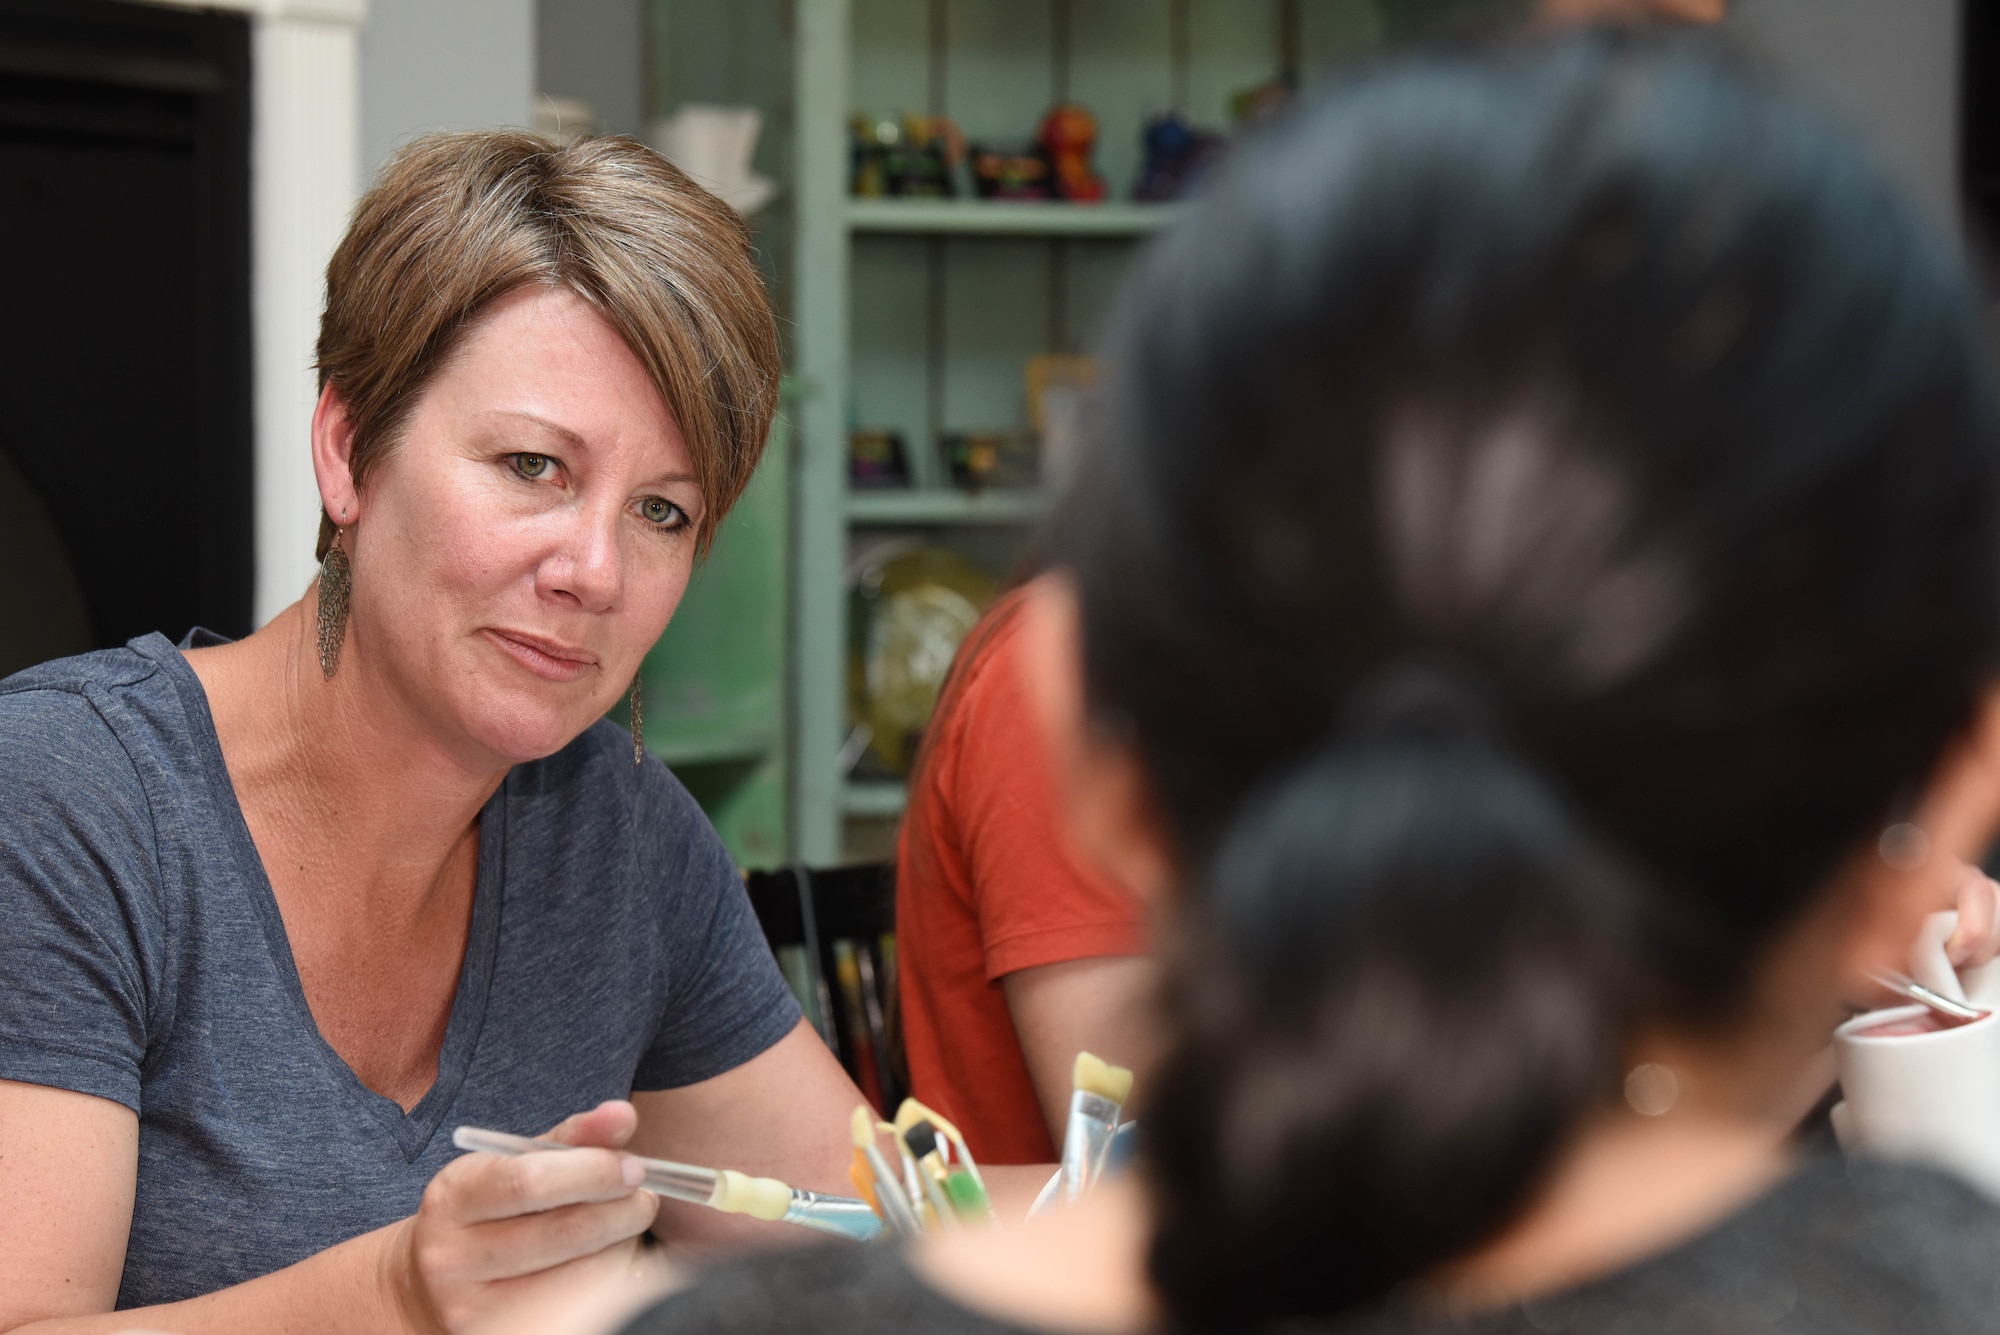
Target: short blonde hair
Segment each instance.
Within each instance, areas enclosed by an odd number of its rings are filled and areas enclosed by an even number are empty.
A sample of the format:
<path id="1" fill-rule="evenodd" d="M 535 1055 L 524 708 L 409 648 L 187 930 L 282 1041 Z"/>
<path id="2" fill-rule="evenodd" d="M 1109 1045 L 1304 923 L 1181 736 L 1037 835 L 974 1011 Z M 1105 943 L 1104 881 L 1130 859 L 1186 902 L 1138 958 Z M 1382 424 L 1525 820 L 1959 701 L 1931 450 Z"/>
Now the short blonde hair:
<path id="1" fill-rule="evenodd" d="M 584 299 L 619 333 L 647 370 L 683 433 L 706 504 L 699 548 L 704 551 L 758 463 L 776 405 L 780 360 L 775 323 L 747 230 L 735 212 L 647 147 L 628 137 L 592 138 L 564 146 L 522 131 L 425 135 L 397 154 L 363 200 L 327 269 L 327 296 L 316 350 L 320 384 L 335 387 L 353 427 L 352 473 L 357 486 L 396 442 L 420 394 L 471 325 L 499 298 L 530 283 L 565 289 Z M 323 511 L 317 553 L 323 559 L 337 530 Z"/>

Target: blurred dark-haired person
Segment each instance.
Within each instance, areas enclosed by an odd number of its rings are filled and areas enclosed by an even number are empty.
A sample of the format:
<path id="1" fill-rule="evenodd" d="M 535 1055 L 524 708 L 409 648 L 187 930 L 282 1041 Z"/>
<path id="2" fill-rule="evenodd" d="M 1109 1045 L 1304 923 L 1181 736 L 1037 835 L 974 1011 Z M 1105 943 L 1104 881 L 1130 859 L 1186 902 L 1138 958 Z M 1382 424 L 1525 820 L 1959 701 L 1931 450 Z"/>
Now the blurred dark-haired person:
<path id="1" fill-rule="evenodd" d="M 419 139 L 384 171 L 329 265 L 311 449 L 322 503 L 321 576 L 302 600 L 240 643 L 161 638 L 44 665 L 0 682 L 0 1331 L 450 1331 L 559 1277 L 627 1271 L 642 1233 L 723 1244 L 722 1215 L 659 1207 L 612 1148 L 504 1160 L 454 1151 L 452 1128 L 465 1123 L 768 1173 L 805 1186 L 846 1190 L 846 1116 L 860 1096 L 791 1001 L 720 841 L 680 783 L 604 715 L 623 696 L 761 455 L 780 368 L 775 326 L 745 228 L 730 210 L 638 142 L 606 138 L 561 148 L 525 134 L 491 133 Z"/>
<path id="2" fill-rule="evenodd" d="M 1140 905 L 1069 845 L 1042 730 L 1029 714 L 1020 663 L 1023 590 L 1004 596 L 965 640 L 925 737 L 898 843 L 899 985 L 913 1092 L 954 1119 L 982 1163 L 1042 1163 L 1054 1158 L 1061 1143 L 1075 1055 L 1086 1049 L 1123 1065 L 1143 1064 L 1155 1041 L 1146 1005 L 1158 971 L 1148 951 Z M 1727 0 L 1542 0 L 1533 13 L 1538 23 L 1643 22 L 1715 23 L 1724 17 Z"/>
<path id="3" fill-rule="evenodd" d="M 1916 1167 L 1809 1155 L 1788 1134 L 1819 1055 L 1870 970 L 1899 967 L 1925 913 L 1947 905 L 2000 821 L 2000 429 L 1979 301 L 1949 244 L 1819 115 L 1678 43 L 1594 32 L 1484 55 L 1435 55 L 1358 76 L 1244 149 L 1137 270 L 1110 331 L 1102 419 L 1056 541 L 1060 582 L 1032 607 L 1035 678 L 1072 782 L 1067 806 L 1085 843 L 1136 890 L 1171 901 L 1164 1026 L 1139 1173 L 1030 1228 L 732 1266 L 634 1320 L 631 1331 L 1207 1331 L 1968 1333 L 1993 1329 L 2000 1208 L 1958 1180 Z M 1915 823 L 1930 856 L 1884 858 L 1884 830 Z"/>

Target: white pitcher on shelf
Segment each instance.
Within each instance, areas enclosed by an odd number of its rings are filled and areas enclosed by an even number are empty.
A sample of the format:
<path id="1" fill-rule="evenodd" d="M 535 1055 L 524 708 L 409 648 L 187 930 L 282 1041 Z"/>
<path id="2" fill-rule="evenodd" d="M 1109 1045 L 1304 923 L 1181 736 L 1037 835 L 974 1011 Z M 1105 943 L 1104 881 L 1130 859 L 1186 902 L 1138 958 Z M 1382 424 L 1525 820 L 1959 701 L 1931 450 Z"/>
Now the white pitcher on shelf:
<path id="1" fill-rule="evenodd" d="M 769 203 L 777 192 L 776 182 L 752 169 L 752 161 L 761 130 L 761 113 L 756 107 L 690 103 L 681 105 L 672 117 L 654 121 L 646 137 L 648 144 L 701 185 L 724 200 L 742 216 L 748 218 Z"/>

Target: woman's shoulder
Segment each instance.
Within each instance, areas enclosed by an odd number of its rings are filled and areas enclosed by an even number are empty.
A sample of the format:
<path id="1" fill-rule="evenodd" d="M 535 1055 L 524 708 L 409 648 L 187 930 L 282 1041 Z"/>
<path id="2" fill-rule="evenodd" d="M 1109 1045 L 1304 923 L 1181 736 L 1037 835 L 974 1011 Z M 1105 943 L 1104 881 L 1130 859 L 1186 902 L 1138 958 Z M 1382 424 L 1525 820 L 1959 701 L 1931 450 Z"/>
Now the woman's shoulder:
<path id="1" fill-rule="evenodd" d="M 0 680 L 0 784 L 40 786 L 37 780 L 69 788 L 82 773 L 118 781 L 138 779 L 129 755 L 137 734 L 158 731 L 153 720 L 174 693 L 149 640 L 171 649 L 163 637 L 151 636 L 123 648 L 97 651 L 42 663 Z"/>
<path id="2" fill-rule="evenodd" d="M 1521 1329 L 1599 1330 L 1638 1316 L 1670 1329 L 1769 1329 L 1811 1331 L 1825 1335 L 1886 1335 L 1919 1329 L 1944 1335 L 1992 1330 L 2000 1316 L 1995 1260 L 2000 1254 L 2000 1206 L 1960 1180 L 1924 1168 L 1829 1153 L 1815 1156 L 1772 1191 L 1696 1240 L 1598 1284 L 1523 1306 Z"/>
<path id="3" fill-rule="evenodd" d="M 0 707 L 18 715 L 38 709 L 61 713 L 65 701 L 86 697 L 95 692 L 111 692 L 137 687 L 160 676 L 162 664 L 155 650 L 162 645 L 172 652 L 170 644 L 162 636 L 154 635 L 140 638 L 123 647 L 93 651 L 37 664 L 0 679 Z"/>
<path id="4" fill-rule="evenodd" d="M 1843 1301 L 1857 1304 L 1871 1299 L 1882 1319 L 1881 1330 L 1991 1331 L 2000 1319 L 2000 1204 L 1958 1177 L 1916 1165 L 1828 1154 L 1803 1169 L 1773 1201 L 1774 1251 L 1796 1253 L 1801 1280 L 1829 1292 L 1848 1290 Z M 1873 1331 L 1878 1327 L 1855 1324 L 1852 1329 Z"/>
<path id="5" fill-rule="evenodd" d="M 920 1335 L 1026 1335 L 1025 1328 L 998 1322 L 955 1303 L 921 1281 L 908 1265 L 902 1247 L 884 1244 L 861 1248 L 827 1245 L 741 1261 L 709 1272 L 696 1285 L 662 1301 L 630 1322 L 621 1335 L 691 1335 L 726 1331 L 736 1335 L 774 1335 L 808 1329 L 823 1335 L 855 1335 L 890 1330 Z"/>

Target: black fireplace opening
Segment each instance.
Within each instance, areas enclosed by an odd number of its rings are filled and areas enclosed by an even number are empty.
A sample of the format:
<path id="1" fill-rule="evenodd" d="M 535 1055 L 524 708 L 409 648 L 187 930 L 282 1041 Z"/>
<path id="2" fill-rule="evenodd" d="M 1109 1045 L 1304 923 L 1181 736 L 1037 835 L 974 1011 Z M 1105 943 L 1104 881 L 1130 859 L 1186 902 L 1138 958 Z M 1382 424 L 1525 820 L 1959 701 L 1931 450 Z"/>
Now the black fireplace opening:
<path id="1" fill-rule="evenodd" d="M 1969 0 L 1960 7 L 1960 38 L 1958 163 L 1966 238 L 1986 284 L 1989 301 L 2000 295 L 2000 8 L 1985 0 Z"/>
<path id="2" fill-rule="evenodd" d="M 0 675 L 57 654 L 116 645 L 153 630 L 176 638 L 196 623 L 235 636 L 250 630 L 253 568 L 250 259 L 250 32 L 244 17 L 106 0 L 0 0 L 0 255 L 6 256 L 6 320 L 0 323 Z"/>

